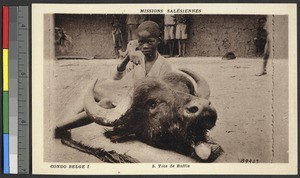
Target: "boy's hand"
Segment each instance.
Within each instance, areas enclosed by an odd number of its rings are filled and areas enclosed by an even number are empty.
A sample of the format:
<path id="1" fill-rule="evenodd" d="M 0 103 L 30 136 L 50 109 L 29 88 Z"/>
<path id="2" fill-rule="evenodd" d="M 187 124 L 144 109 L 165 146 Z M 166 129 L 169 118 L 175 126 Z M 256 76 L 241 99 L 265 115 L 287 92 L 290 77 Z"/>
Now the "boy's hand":
<path id="1" fill-rule="evenodd" d="M 141 51 L 133 51 L 135 52 L 130 52 L 129 55 L 131 63 L 132 62 L 136 65 L 138 65 L 142 63 L 143 53 L 142 55 Z"/>

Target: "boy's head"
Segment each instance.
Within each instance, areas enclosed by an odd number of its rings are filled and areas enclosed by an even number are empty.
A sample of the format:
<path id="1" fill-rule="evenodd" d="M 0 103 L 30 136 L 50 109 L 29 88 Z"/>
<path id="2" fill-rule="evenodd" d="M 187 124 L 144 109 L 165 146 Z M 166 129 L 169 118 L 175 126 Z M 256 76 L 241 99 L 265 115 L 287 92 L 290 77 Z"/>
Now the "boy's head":
<path id="1" fill-rule="evenodd" d="M 258 21 L 259 27 L 263 28 L 266 24 L 267 20 L 266 17 L 260 17 Z"/>
<path id="2" fill-rule="evenodd" d="M 152 21 L 145 21 L 139 25 L 137 29 L 137 33 L 139 45 L 139 47 L 142 52 L 146 57 L 150 57 L 154 55 L 156 55 L 157 48 L 160 41 L 160 32 L 158 24 Z"/>
<path id="3" fill-rule="evenodd" d="M 146 31 L 150 33 L 151 37 L 159 39 L 160 35 L 160 30 L 158 24 L 152 21 L 146 21 L 142 22 L 138 27 L 137 30 L 138 36 L 140 32 Z"/>

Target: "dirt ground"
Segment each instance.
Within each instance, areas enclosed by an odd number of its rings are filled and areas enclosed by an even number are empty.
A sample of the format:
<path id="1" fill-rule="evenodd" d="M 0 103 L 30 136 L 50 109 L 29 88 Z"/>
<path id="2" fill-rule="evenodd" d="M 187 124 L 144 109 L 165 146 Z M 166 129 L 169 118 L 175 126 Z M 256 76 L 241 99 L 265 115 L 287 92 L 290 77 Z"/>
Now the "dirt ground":
<path id="1" fill-rule="evenodd" d="M 250 159 L 260 162 L 271 163 L 288 162 L 288 59 L 278 59 L 270 60 L 268 66 L 268 74 L 260 77 L 255 76 L 261 66 L 261 59 L 248 59 L 240 58 L 229 61 L 214 57 L 207 58 L 199 57 L 194 58 L 168 58 L 175 65 L 191 69 L 205 77 L 209 84 L 211 89 L 211 101 L 218 113 L 218 118 L 216 126 L 209 133 L 215 142 L 221 145 L 225 153 L 216 160 L 216 162 L 228 162 L 230 163 L 241 162 L 246 159 Z M 118 60 L 72 60 L 46 61 L 44 73 L 45 85 L 44 145 L 45 150 L 44 157 L 45 161 L 58 162 L 101 162 L 95 157 L 78 151 L 61 144 L 59 140 L 53 139 L 53 128 L 60 123 L 68 120 L 83 91 L 90 82 L 95 78 L 108 78 L 111 74 L 112 69 L 116 66 Z M 190 158 L 170 151 L 154 148 L 138 141 L 132 141 L 124 143 L 112 143 L 103 136 L 104 127 L 94 124 L 72 130 L 72 137 L 76 140 L 80 141 L 85 144 L 109 150 L 115 150 L 119 153 L 125 153 L 137 159 L 142 162 L 196 162 Z"/>

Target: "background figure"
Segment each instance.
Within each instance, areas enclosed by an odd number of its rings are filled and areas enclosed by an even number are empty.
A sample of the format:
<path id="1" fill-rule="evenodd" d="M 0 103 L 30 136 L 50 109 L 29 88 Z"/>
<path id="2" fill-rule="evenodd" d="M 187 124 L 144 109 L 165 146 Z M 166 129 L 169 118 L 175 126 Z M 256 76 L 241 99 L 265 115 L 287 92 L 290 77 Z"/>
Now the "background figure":
<path id="1" fill-rule="evenodd" d="M 122 47 L 122 43 L 123 39 L 122 35 L 121 26 L 119 19 L 116 17 L 113 18 L 112 27 L 113 27 L 112 34 L 114 46 L 115 53 L 117 57 L 118 59 L 119 57 L 119 51 Z"/>
<path id="2" fill-rule="evenodd" d="M 174 35 L 176 19 L 175 20 L 175 15 L 171 15 L 167 14 L 164 17 L 164 38 L 165 44 L 169 45 L 168 46 L 169 52 L 170 57 L 173 56 L 174 46 Z"/>
<path id="3" fill-rule="evenodd" d="M 176 33 L 175 37 L 178 41 L 178 57 L 183 56 L 185 55 L 186 49 L 187 30 L 187 24 L 186 26 L 187 20 L 185 15 L 176 15 Z"/>
<path id="4" fill-rule="evenodd" d="M 62 54 L 66 53 L 67 51 L 68 53 L 69 48 L 72 47 L 72 39 L 70 35 L 66 34 L 66 30 L 64 30 L 64 28 L 59 27 L 55 27 L 55 45 L 61 53 Z"/>
<path id="5" fill-rule="evenodd" d="M 267 41 L 268 32 L 267 31 L 265 28 L 266 21 L 266 17 L 261 17 L 260 19 L 259 17 L 258 23 L 257 34 L 255 38 L 254 39 L 254 43 L 256 47 L 256 55 L 258 56 L 262 56 L 264 52 L 265 45 Z"/>
<path id="6" fill-rule="evenodd" d="M 266 70 L 269 57 L 270 57 L 270 53 L 272 44 L 270 32 L 270 30 L 269 30 L 271 26 L 269 25 L 267 25 L 267 19 L 266 17 L 262 17 L 260 18 L 259 18 L 258 22 L 259 28 L 258 26 L 257 36 L 254 40 L 254 42 L 256 46 L 256 51 L 259 56 L 263 55 L 263 63 L 262 68 L 258 74 L 255 75 L 260 76 L 267 74 L 267 70 Z"/>
<path id="7" fill-rule="evenodd" d="M 137 38 L 137 33 L 136 31 L 139 24 L 140 16 L 140 15 L 129 14 L 129 16 L 128 14 L 126 19 L 127 35 L 127 40 L 128 38 L 127 42 L 131 41 L 132 40 L 136 40 Z"/>

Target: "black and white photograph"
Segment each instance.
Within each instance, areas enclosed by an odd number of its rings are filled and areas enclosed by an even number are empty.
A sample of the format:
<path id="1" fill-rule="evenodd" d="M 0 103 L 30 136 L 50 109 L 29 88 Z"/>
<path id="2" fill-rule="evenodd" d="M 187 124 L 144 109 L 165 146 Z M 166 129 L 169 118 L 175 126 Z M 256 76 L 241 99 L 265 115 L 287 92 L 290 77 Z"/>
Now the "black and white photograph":
<path id="1" fill-rule="evenodd" d="M 33 122 L 33 173 L 53 174 L 186 174 L 269 173 L 293 173 L 297 167 L 297 126 L 296 75 L 297 71 L 296 20 L 296 5 L 286 4 L 139 4 L 132 5 L 126 4 L 74 4 L 70 5 L 44 4 L 33 4 L 32 26 L 32 85 L 32 108 L 41 108 L 32 112 Z"/>

